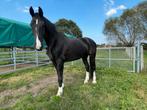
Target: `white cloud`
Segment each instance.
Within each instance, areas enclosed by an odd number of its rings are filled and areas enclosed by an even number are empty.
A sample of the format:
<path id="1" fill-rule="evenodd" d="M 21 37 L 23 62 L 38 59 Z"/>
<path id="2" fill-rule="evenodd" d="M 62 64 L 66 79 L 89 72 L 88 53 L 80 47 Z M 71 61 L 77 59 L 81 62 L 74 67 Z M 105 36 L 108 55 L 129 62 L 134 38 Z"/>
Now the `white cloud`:
<path id="1" fill-rule="evenodd" d="M 27 13 L 29 13 L 29 7 L 27 6 L 25 6 L 23 10 L 22 8 L 22 12 Z"/>
<path id="2" fill-rule="evenodd" d="M 126 9 L 126 7 L 124 5 L 120 5 L 115 9 L 122 10 Z"/>
<path id="3" fill-rule="evenodd" d="M 104 0 L 104 7 L 105 11 L 110 10 L 115 3 L 115 0 Z"/>
<path id="4" fill-rule="evenodd" d="M 29 9 L 30 7 L 29 6 L 25 6 L 22 10 L 22 12 L 27 13 L 29 13 Z M 38 7 L 36 7 L 32 8 L 36 11 L 38 10 Z"/>
<path id="5" fill-rule="evenodd" d="M 115 9 L 111 9 L 107 12 L 106 13 L 107 16 L 111 16 L 117 13 L 117 10 Z"/>
<path id="6" fill-rule="evenodd" d="M 127 8 L 123 5 L 119 5 L 118 7 L 109 9 L 106 13 L 106 16 L 110 17 L 111 16 L 117 13 L 119 9 L 120 10 L 123 10 Z"/>
<path id="7" fill-rule="evenodd" d="M 112 4 L 110 5 L 114 5 L 114 0 L 107 0 Z"/>
<path id="8" fill-rule="evenodd" d="M 104 8 L 106 16 L 110 17 L 111 16 L 117 13 L 118 11 L 126 9 L 127 7 L 123 5 L 115 6 L 114 8 L 115 2 L 117 0 L 104 0 Z"/>

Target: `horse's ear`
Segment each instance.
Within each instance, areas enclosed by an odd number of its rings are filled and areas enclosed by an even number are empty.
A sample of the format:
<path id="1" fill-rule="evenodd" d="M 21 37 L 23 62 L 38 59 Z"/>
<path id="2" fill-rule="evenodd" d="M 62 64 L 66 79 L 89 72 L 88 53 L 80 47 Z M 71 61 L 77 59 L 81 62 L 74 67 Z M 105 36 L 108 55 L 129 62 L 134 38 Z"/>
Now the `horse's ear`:
<path id="1" fill-rule="evenodd" d="M 33 18 L 34 15 L 34 11 L 32 7 L 32 5 L 29 10 L 30 13 Z"/>
<path id="2" fill-rule="evenodd" d="M 38 11 L 39 14 L 42 18 L 43 16 L 43 12 L 41 8 L 39 6 Z"/>

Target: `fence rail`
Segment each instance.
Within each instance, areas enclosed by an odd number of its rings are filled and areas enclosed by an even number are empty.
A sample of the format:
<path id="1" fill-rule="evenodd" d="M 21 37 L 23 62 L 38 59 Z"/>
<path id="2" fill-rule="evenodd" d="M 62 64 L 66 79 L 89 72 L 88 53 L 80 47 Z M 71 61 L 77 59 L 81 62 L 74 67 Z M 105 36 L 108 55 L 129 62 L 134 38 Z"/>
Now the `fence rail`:
<path id="1" fill-rule="evenodd" d="M 129 71 L 130 72 L 135 72 L 135 65 L 136 59 L 135 54 L 136 52 L 135 47 L 111 47 L 109 48 L 97 48 L 97 57 L 96 55 L 97 62 L 97 66 L 102 67 L 116 67 L 123 68 Z"/>
<path id="2" fill-rule="evenodd" d="M 50 63 L 49 60 L 48 56 L 46 54 L 46 50 L 41 51 L 29 50 L 22 50 L 21 48 L 21 50 L 14 47 L 12 50 L 8 51 L 1 51 L 0 54 L 0 74 L 2 74 L 15 71 L 19 70 L 33 67 L 48 64 Z"/>
<path id="3" fill-rule="evenodd" d="M 97 48 L 96 61 L 97 68 L 98 67 L 114 67 L 123 68 L 127 70 L 129 71 L 127 72 L 140 72 L 143 68 L 143 47 L 139 46 L 135 47 L 120 47 L 102 48 Z M 51 63 L 49 60 L 48 56 L 46 54 L 46 50 L 41 51 L 29 50 L 25 50 L 14 48 L 10 51 L 1 51 L 0 54 L 0 74 L 1 74 L 27 68 L 43 65 Z M 66 63 L 65 66 L 67 65 L 82 64 L 81 62 L 82 62 L 81 60 L 77 60 L 70 63 Z"/>

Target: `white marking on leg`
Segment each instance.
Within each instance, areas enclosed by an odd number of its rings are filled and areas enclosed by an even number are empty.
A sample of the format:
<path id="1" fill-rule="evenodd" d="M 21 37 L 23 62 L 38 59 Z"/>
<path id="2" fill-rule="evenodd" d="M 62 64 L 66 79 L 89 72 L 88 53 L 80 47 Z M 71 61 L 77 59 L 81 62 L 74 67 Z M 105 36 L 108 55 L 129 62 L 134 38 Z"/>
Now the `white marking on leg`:
<path id="1" fill-rule="evenodd" d="M 85 77 L 84 84 L 88 83 L 89 79 L 89 72 L 86 71 L 86 76 Z"/>
<path id="2" fill-rule="evenodd" d="M 61 96 L 63 93 L 64 84 L 63 82 L 61 87 L 58 87 L 58 89 L 57 96 Z"/>
<path id="3" fill-rule="evenodd" d="M 36 34 L 36 49 L 40 49 L 41 47 L 41 43 L 38 37 L 38 34 Z"/>
<path id="4" fill-rule="evenodd" d="M 94 70 L 93 75 L 93 79 L 92 83 L 94 84 L 98 83 L 96 81 L 96 74 Z"/>

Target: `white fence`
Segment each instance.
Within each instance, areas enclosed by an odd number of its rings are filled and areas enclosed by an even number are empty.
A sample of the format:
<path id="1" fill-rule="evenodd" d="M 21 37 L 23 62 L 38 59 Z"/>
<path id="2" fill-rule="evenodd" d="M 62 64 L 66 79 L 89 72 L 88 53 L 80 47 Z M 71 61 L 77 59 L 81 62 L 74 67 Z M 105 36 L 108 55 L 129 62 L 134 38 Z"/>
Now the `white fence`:
<path id="1" fill-rule="evenodd" d="M 136 64 L 136 52 L 135 47 L 113 47 L 111 48 L 97 48 L 97 56 L 96 58 L 97 62 L 97 66 L 100 67 L 111 67 L 122 68 L 128 70 L 130 72 L 135 72 Z"/>
<path id="2" fill-rule="evenodd" d="M 18 70 L 29 68 L 36 66 L 45 65 L 45 64 L 49 64 L 49 59 L 47 55 L 46 54 L 46 50 L 41 51 L 29 50 L 31 49 L 27 50 L 24 50 L 16 48 L 12 48 L 12 50 L 8 51 L 2 51 L 1 49 L 0 56 L 0 74 L 11 72 Z"/>
<path id="3" fill-rule="evenodd" d="M 136 47 L 119 47 L 101 48 L 97 48 L 96 63 L 97 67 L 107 67 L 122 68 L 126 70 L 128 70 L 128 72 L 140 72 L 143 68 L 143 48 L 142 46 L 138 46 Z M 1 50 L 0 55 L 0 74 L 1 74 L 18 70 L 32 67 L 37 66 L 48 64 L 50 63 L 49 60 L 48 56 L 46 54 L 46 50 L 41 51 L 29 50 L 25 50 L 13 48 L 11 51 L 2 52 Z M 71 63 L 67 63 L 64 65 L 68 65 L 73 64 L 71 65 L 77 64 L 84 64 L 79 60 Z M 80 63 L 78 62 L 80 61 Z"/>
<path id="4" fill-rule="evenodd" d="M 140 72 L 143 68 L 144 64 L 143 59 L 143 48 L 142 46 L 138 46 L 136 47 L 118 47 L 102 48 L 97 48 L 97 58 L 96 56 L 97 62 L 97 66 L 100 67 L 109 67 L 122 68 L 128 70 L 128 72 Z"/>

